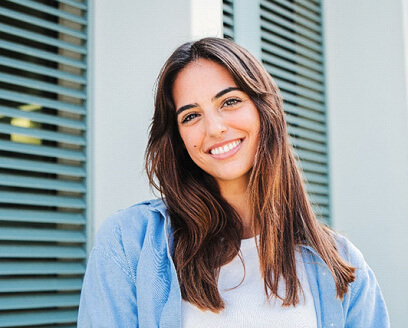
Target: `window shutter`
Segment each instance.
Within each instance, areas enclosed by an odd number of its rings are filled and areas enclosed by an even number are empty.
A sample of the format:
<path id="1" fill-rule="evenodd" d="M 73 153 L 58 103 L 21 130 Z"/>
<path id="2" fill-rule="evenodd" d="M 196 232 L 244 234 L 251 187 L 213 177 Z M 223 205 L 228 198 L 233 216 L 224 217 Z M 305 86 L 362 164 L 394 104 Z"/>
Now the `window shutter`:
<path id="1" fill-rule="evenodd" d="M 87 35 L 87 1 L 69 0 L 7 0 L 0 3 L 0 327 L 76 327 L 77 310 L 86 260 L 87 174 Z"/>
<path id="2" fill-rule="evenodd" d="M 233 20 L 233 0 L 223 0 L 223 30 L 224 38 L 227 38 L 234 39 Z"/>
<path id="3" fill-rule="evenodd" d="M 255 6 L 260 6 L 260 22 L 259 35 L 254 37 L 260 38 L 261 50 L 261 59 L 268 72 L 272 75 L 282 92 L 289 133 L 293 147 L 300 160 L 300 166 L 303 170 L 310 199 L 319 218 L 324 221 L 330 223 L 329 191 L 328 160 L 325 95 L 321 5 L 320 0 L 259 0 L 251 3 Z M 226 1 L 224 1 L 224 34 L 229 35 L 234 28 L 230 26 L 230 15 L 226 9 Z M 250 20 L 245 24 L 251 24 Z"/>

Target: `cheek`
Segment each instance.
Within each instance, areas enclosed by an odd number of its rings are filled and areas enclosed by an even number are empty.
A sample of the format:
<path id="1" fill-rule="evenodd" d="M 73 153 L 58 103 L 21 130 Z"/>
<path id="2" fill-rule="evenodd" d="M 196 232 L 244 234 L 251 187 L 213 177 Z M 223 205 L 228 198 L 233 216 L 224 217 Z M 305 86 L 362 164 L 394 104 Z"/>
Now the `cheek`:
<path id="1" fill-rule="evenodd" d="M 180 134 L 181 138 L 183 141 L 184 145 L 188 152 L 194 151 L 200 148 L 200 141 L 202 138 L 200 133 L 191 129 L 188 130 L 180 129 Z"/>

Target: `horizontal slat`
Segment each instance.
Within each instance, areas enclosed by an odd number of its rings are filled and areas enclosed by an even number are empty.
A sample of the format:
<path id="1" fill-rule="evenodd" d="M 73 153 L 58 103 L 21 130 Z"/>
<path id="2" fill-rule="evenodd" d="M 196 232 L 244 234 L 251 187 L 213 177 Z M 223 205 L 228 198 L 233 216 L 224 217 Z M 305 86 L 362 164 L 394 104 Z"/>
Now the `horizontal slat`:
<path id="1" fill-rule="evenodd" d="M 266 52 L 262 52 L 262 59 L 265 64 L 270 64 L 285 70 L 289 72 L 293 72 L 295 74 L 306 78 L 312 81 L 318 82 L 320 84 L 324 84 L 323 74 L 315 71 L 303 66 L 295 64 L 292 62 L 274 55 L 272 55 Z"/>
<path id="2" fill-rule="evenodd" d="M 17 36 L 27 39 L 37 41 L 37 42 L 49 45 L 68 50 L 75 52 L 79 54 L 86 54 L 87 52 L 85 45 L 81 46 L 77 45 L 57 39 L 50 37 L 45 36 L 41 34 L 36 33 L 26 30 L 18 28 L 8 25 L 0 23 L 0 31 Z"/>
<path id="3" fill-rule="evenodd" d="M 224 16 L 223 21 L 224 24 L 228 25 L 231 29 L 232 30 L 233 23 L 233 19 L 232 17 Z"/>
<path id="4" fill-rule="evenodd" d="M 39 80 L 28 78 L 21 77 L 14 75 L 4 73 L 0 73 L 0 82 L 3 82 L 15 85 L 49 92 L 72 97 L 80 99 L 86 99 L 86 92 L 82 91 L 60 86 L 56 84 L 47 83 Z"/>
<path id="5" fill-rule="evenodd" d="M 21 93 L 12 91 L 2 90 L 0 88 L 0 99 L 12 100 L 13 101 L 30 104 L 35 104 L 54 109 L 67 111 L 73 113 L 82 114 L 86 114 L 86 110 L 84 106 L 75 105 L 65 102 L 53 100 L 36 96 Z"/>
<path id="6" fill-rule="evenodd" d="M 83 121 L 71 119 L 56 115 L 42 114 L 44 113 L 33 111 L 26 111 L 0 105 L 0 114 L 9 117 L 26 118 L 32 121 L 36 122 L 43 123 L 76 129 L 81 130 L 86 130 L 86 123 Z"/>
<path id="7" fill-rule="evenodd" d="M 226 28 L 224 26 L 224 37 L 232 39 L 234 38 L 234 33 L 232 29 Z"/>
<path id="8" fill-rule="evenodd" d="M 69 159 L 73 160 L 84 161 L 86 157 L 83 151 L 77 151 L 59 148 L 46 146 L 40 146 L 21 143 L 0 140 L 0 150 L 4 150 L 8 151 L 28 154 L 61 158 Z"/>
<path id="9" fill-rule="evenodd" d="M 28 7 L 29 9 L 33 9 L 49 14 L 78 23 L 83 25 L 87 25 L 87 20 L 80 16 L 76 15 L 45 5 L 33 1 L 27 0 L 9 0 L 7 1 L 11 2 L 24 6 Z"/>
<path id="10" fill-rule="evenodd" d="M 328 208 L 329 207 L 327 207 L 312 205 L 313 212 L 319 215 L 322 215 L 327 218 L 325 218 L 327 221 L 330 214 L 330 212 Z"/>
<path id="11" fill-rule="evenodd" d="M 306 182 L 307 183 L 318 183 L 328 185 L 329 182 L 328 177 L 327 175 L 319 174 L 308 172 L 307 177 L 303 174 L 305 176 Z"/>
<path id="12" fill-rule="evenodd" d="M 80 290 L 82 286 L 82 279 L 76 278 L 28 278 L 12 279 L 7 278 L 3 279 L 0 279 L 0 293 L 34 292 L 55 291 L 73 291 Z"/>
<path id="13" fill-rule="evenodd" d="M 322 84 L 300 76 L 291 72 L 284 70 L 279 67 L 273 66 L 267 61 L 264 61 L 264 65 L 267 70 L 272 77 L 276 79 L 280 79 L 281 81 L 282 88 L 285 88 L 290 91 L 304 94 L 304 95 L 316 100 L 317 101 L 323 101 L 323 96 L 324 88 Z"/>
<path id="14" fill-rule="evenodd" d="M 324 97 L 321 92 L 316 92 L 307 88 L 298 85 L 293 83 L 288 82 L 274 75 L 273 73 L 275 70 L 270 67 L 267 67 L 268 72 L 273 76 L 280 89 L 283 91 L 284 90 L 294 93 L 302 97 L 307 98 L 313 100 L 317 102 L 324 102 Z"/>
<path id="15" fill-rule="evenodd" d="M 46 262 L 30 261 L 24 262 L 20 260 L 18 261 L 2 261 L 0 268 L 0 275 L 39 275 L 58 274 L 69 275 L 84 274 L 85 270 L 85 264 L 78 262 Z"/>
<path id="16" fill-rule="evenodd" d="M 17 241 L 33 241 L 56 242 L 62 242 L 81 243 L 86 241 L 86 237 L 83 231 L 79 231 L 56 229 L 34 228 L 27 228 L 21 227 L 17 228 L 7 227 L 2 227 L 0 231 L 0 240 Z"/>
<path id="17" fill-rule="evenodd" d="M 304 118 L 296 116 L 291 115 L 290 113 L 287 113 L 285 117 L 287 122 L 289 125 L 296 126 L 314 131 L 322 133 L 326 133 L 326 127 L 324 124 L 315 122 L 311 120 Z"/>
<path id="18" fill-rule="evenodd" d="M 329 200 L 327 196 L 319 196 L 314 194 L 310 194 L 309 197 L 310 202 L 314 204 L 319 205 L 328 206 L 329 204 Z"/>
<path id="19" fill-rule="evenodd" d="M 233 14 L 233 9 L 231 4 L 226 4 L 224 1 L 223 6 L 223 12 L 224 12 L 232 16 Z"/>
<path id="20" fill-rule="evenodd" d="M 86 3 L 74 0 L 57 0 L 58 2 L 66 4 L 71 6 L 74 7 L 85 10 L 87 9 L 87 7 Z"/>
<path id="21" fill-rule="evenodd" d="M 13 187 L 28 188 L 46 190 L 51 190 L 66 191 L 82 193 L 86 191 L 86 188 L 83 182 L 68 181 L 56 179 L 42 178 L 33 177 L 25 176 L 21 176 L 9 174 L 0 174 L 0 185 L 4 186 Z"/>
<path id="22" fill-rule="evenodd" d="M 291 144 L 295 146 L 297 148 L 301 148 L 307 150 L 312 150 L 315 152 L 327 153 L 327 148 L 325 144 L 318 143 L 316 142 L 312 142 L 312 141 L 299 138 L 292 138 L 291 136 L 290 141 L 291 139 Z"/>
<path id="23" fill-rule="evenodd" d="M 320 4 L 320 0 L 319 1 L 319 3 L 307 1 L 299 0 L 301 1 L 296 1 L 296 4 L 300 6 L 302 6 L 316 13 L 320 14 L 321 12 Z M 281 1 L 285 1 L 286 3 L 286 0 L 279 0 Z"/>
<path id="24" fill-rule="evenodd" d="M 86 84 L 86 79 L 84 76 L 67 73 L 57 69 L 54 69 L 39 65 L 33 64 L 23 61 L 13 59 L 6 57 L 0 56 L 0 63 L 5 66 L 12 67 L 17 69 L 44 75 L 69 81 L 82 84 Z"/>
<path id="25" fill-rule="evenodd" d="M 0 313 L 0 327 L 26 327 L 35 325 L 46 324 L 68 323 L 72 322 L 76 322 L 78 314 L 78 310 L 49 310 L 39 311 L 31 312 L 22 312 Z"/>
<path id="26" fill-rule="evenodd" d="M 4 221 L 21 222 L 51 223 L 64 224 L 72 224 L 83 225 L 87 222 L 84 214 L 80 213 L 70 213 L 51 211 L 24 210 L 14 209 L 8 209 L 0 208 L 0 220 Z"/>
<path id="27" fill-rule="evenodd" d="M 5 296 L 0 296 L 0 310 L 10 310 L 33 309 L 41 308 L 62 307 L 69 307 L 78 306 L 79 304 L 80 294 L 42 294 L 40 295 L 27 295 Z"/>
<path id="28" fill-rule="evenodd" d="M 0 258 L 49 258 L 72 259 L 86 259 L 86 253 L 84 249 L 77 246 L 54 246 L 46 245 L 48 246 L 36 245 L 8 245 L 0 244 Z M 22 229 L 21 228 L 22 232 L 26 229 Z"/>
<path id="29" fill-rule="evenodd" d="M 326 136 L 320 133 L 292 126 L 288 126 L 288 131 L 291 136 L 295 136 L 297 138 L 307 139 L 315 142 L 324 143 L 326 142 Z"/>
<path id="30" fill-rule="evenodd" d="M 281 19 L 277 16 L 269 13 L 264 10 L 261 14 L 261 27 L 267 31 L 275 34 L 290 40 L 295 43 L 304 47 L 312 50 L 318 53 L 322 53 L 322 48 L 321 44 L 322 40 L 319 34 L 313 33 L 306 30 L 291 22 Z M 283 24 L 286 28 L 281 28 L 278 24 Z M 287 30 L 288 27 L 291 31 Z"/>
<path id="31" fill-rule="evenodd" d="M 79 198 L 58 196 L 52 196 L 35 194 L 29 193 L 7 192 L 0 191 L 0 203 L 20 204 L 31 205 L 43 206 L 56 207 L 62 207 L 82 209 L 85 208 L 85 202 L 83 197 Z"/>
<path id="32" fill-rule="evenodd" d="M 13 134 L 24 135 L 36 138 L 43 140 L 47 140 L 60 142 L 67 143 L 75 145 L 79 145 L 81 146 L 86 144 L 85 138 L 81 136 L 73 135 L 46 130 L 37 129 L 31 128 L 26 128 L 12 125 L 3 123 L 0 123 L 0 133 L 7 134 Z"/>
<path id="33" fill-rule="evenodd" d="M 321 17 L 319 8 L 317 6 L 311 7 L 307 7 L 307 5 L 305 6 L 306 1 L 298 2 L 293 2 L 286 0 L 273 0 L 274 2 L 279 4 L 287 8 L 291 11 L 297 13 L 295 14 L 300 14 L 306 18 L 321 24 Z M 308 8 L 310 10 L 308 10 L 304 8 Z M 314 11 L 314 13 L 312 12 L 310 11 Z"/>
<path id="34" fill-rule="evenodd" d="M 263 40 L 267 40 L 272 43 L 274 43 L 282 47 L 290 50 L 298 54 L 315 61 L 319 63 L 323 63 L 323 58 L 321 54 L 311 50 L 305 48 L 296 44 L 286 40 L 281 37 L 272 34 L 266 31 L 262 30 L 261 33 L 261 37 Z"/>
<path id="35" fill-rule="evenodd" d="M 47 20 L 42 19 L 29 15 L 12 10 L 0 7 L 0 15 L 2 15 L 18 20 L 51 30 L 72 36 L 81 39 L 85 40 L 87 38 L 86 33 L 70 28 L 61 25 L 56 23 L 53 23 Z"/>
<path id="36" fill-rule="evenodd" d="M 323 164 L 327 165 L 327 154 L 323 154 L 305 150 L 301 149 L 296 149 L 296 153 L 301 160 L 305 160 L 309 161 Z"/>
<path id="37" fill-rule="evenodd" d="M 305 108 L 306 109 L 310 109 L 319 112 L 323 114 L 325 113 L 325 106 L 321 103 L 314 101 L 302 96 L 301 94 L 299 95 L 295 95 L 289 92 L 284 91 L 286 90 L 281 90 L 282 95 L 285 102 L 290 102 L 297 105 Z"/>
<path id="38" fill-rule="evenodd" d="M 329 190 L 327 186 L 324 186 L 316 184 L 315 184 L 310 183 L 306 184 L 306 189 L 309 194 L 319 194 L 323 196 L 321 197 L 327 197 L 328 193 L 329 195 Z"/>
<path id="39" fill-rule="evenodd" d="M 79 145 L 81 146 L 86 144 L 85 138 L 81 136 L 74 135 L 63 133 L 45 130 L 30 128 L 21 127 L 3 123 L 0 123 L 0 133 L 9 134 L 15 134 L 24 135 L 36 138 L 43 140 L 47 140 L 60 142 L 67 143 L 75 145 Z"/>
<path id="40" fill-rule="evenodd" d="M 312 59 L 307 58 L 291 51 L 270 43 L 264 39 L 261 45 L 263 53 L 268 53 L 276 55 L 281 57 L 286 60 L 290 60 L 296 64 L 301 65 L 315 71 L 319 73 L 323 73 L 323 67 L 322 63 Z"/>
<path id="41" fill-rule="evenodd" d="M 59 174 L 78 177 L 84 177 L 86 174 L 85 168 L 83 167 L 72 166 L 60 164 L 56 164 L 37 161 L 26 160 L 16 159 L 5 157 L 0 157 L 0 168 L 19 170 L 26 171 L 36 172 L 49 173 Z"/>
<path id="42" fill-rule="evenodd" d="M 320 34 L 321 34 L 321 25 L 318 23 L 314 22 L 299 15 L 290 11 L 284 9 L 274 4 L 269 1 L 261 0 L 261 11 L 264 10 L 268 10 L 276 13 L 282 16 L 287 18 L 288 20 L 296 22 L 296 24 L 307 28 Z"/>
<path id="43" fill-rule="evenodd" d="M 320 164 L 307 161 L 301 161 L 300 166 L 304 172 L 304 174 L 306 177 L 307 178 L 308 173 L 311 172 L 321 174 L 328 174 L 328 171 L 327 164 Z"/>
<path id="44" fill-rule="evenodd" d="M 308 109 L 301 106 L 296 106 L 290 103 L 288 103 L 284 98 L 284 108 L 285 112 L 296 115 L 300 118 L 303 118 L 318 122 L 325 124 L 325 113 L 323 112 L 316 112 Z"/>
<path id="45" fill-rule="evenodd" d="M 78 68 L 82 69 L 86 69 L 86 63 L 80 60 L 76 60 L 65 56 L 59 55 L 46 51 L 27 46 L 4 40 L 0 40 L 0 48 L 6 49 L 12 51 L 20 53 L 34 57 L 44 59 L 50 61 L 68 65 Z"/>

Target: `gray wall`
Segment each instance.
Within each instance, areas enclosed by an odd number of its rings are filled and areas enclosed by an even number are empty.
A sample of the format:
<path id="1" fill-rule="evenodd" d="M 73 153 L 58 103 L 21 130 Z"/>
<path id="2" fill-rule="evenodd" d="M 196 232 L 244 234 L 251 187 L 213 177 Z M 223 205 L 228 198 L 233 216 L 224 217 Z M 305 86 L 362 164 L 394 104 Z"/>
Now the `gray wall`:
<path id="1" fill-rule="evenodd" d="M 408 120 L 406 64 L 407 58 L 406 44 L 407 40 L 406 29 L 407 8 L 405 0 L 333 0 L 324 2 L 325 28 L 328 114 L 330 138 L 331 192 L 332 216 L 337 230 L 348 236 L 362 252 L 376 274 L 389 308 L 392 327 L 406 327 L 408 320 L 408 236 Z"/>

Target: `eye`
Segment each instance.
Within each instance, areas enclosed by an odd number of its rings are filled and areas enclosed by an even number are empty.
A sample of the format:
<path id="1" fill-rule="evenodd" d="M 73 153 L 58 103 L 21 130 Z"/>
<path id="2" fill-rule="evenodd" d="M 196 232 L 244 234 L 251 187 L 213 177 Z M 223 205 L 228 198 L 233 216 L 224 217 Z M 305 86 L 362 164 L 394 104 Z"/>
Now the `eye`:
<path id="1" fill-rule="evenodd" d="M 197 117 L 198 117 L 198 114 L 196 113 L 191 113 L 189 114 L 184 117 L 183 118 L 181 122 L 182 124 L 185 123 L 186 123 L 192 120 Z"/>
<path id="2" fill-rule="evenodd" d="M 237 98 L 230 98 L 228 99 L 224 102 L 223 107 L 225 106 L 229 107 L 227 106 L 232 106 L 236 105 L 241 102 L 241 100 Z"/>

